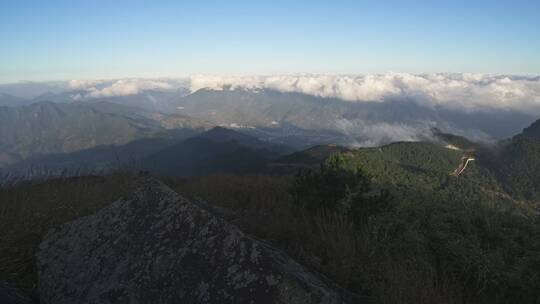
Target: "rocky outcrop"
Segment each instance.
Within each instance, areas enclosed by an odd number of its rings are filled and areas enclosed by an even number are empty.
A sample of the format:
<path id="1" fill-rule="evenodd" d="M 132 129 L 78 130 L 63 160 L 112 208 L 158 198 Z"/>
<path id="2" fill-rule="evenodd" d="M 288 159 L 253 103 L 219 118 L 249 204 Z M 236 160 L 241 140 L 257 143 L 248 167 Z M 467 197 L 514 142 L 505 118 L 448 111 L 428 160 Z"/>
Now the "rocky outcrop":
<path id="1" fill-rule="evenodd" d="M 340 289 L 322 278 L 311 273 L 282 252 L 243 233 L 234 226 L 184 198 L 154 179 L 143 179 L 137 191 L 129 198 L 118 201 L 95 214 L 67 224 L 47 235 L 38 252 L 39 291 L 42 302 L 47 304 L 64 303 L 258 303 L 343 303 L 353 301 L 345 298 Z"/>

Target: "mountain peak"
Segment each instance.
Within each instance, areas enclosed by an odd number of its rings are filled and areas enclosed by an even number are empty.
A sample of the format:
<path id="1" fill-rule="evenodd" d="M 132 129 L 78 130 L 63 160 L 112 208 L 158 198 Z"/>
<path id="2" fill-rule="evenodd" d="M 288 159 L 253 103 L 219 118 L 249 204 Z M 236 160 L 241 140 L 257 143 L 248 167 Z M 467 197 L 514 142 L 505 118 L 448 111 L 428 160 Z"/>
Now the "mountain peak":
<path id="1" fill-rule="evenodd" d="M 533 123 L 528 127 L 523 130 L 522 134 L 525 136 L 537 139 L 540 139 L 540 119 Z"/>
<path id="2" fill-rule="evenodd" d="M 232 141 L 236 141 L 240 143 L 245 143 L 246 141 L 251 142 L 255 142 L 260 141 L 256 138 L 221 126 L 216 126 L 208 131 L 201 133 L 196 137 L 207 139 L 218 142 Z"/>

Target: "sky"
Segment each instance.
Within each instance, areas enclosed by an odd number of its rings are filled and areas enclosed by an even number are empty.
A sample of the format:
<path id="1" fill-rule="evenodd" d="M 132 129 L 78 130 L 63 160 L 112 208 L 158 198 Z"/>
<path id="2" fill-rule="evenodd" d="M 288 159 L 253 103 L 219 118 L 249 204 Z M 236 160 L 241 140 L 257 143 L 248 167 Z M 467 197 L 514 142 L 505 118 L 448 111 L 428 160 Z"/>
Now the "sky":
<path id="1" fill-rule="evenodd" d="M 444 1 L 344 1 L 279 1 L 127 1 L 117 0 L 67 1 L 0 0 L 0 83 L 81 79 L 107 79 L 127 77 L 177 77 L 198 74 L 268 75 L 301 73 L 358 74 L 397 72 L 411 73 L 462 72 L 497 74 L 533 75 L 540 74 L 540 0 Z"/>

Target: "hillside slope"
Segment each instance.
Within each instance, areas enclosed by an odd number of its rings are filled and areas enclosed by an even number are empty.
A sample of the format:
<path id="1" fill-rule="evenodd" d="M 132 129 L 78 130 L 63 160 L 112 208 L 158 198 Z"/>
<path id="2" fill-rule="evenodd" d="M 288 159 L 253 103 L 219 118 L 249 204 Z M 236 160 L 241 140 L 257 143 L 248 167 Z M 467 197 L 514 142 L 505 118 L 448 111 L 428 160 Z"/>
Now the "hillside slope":
<path id="1" fill-rule="evenodd" d="M 468 152 L 451 149 L 436 144 L 420 142 L 410 143 L 393 143 L 379 148 L 359 149 L 345 154 L 349 168 L 360 168 L 370 175 L 378 187 L 388 189 L 401 201 L 413 204 L 421 202 L 443 201 L 449 203 L 460 203 L 464 201 L 490 201 L 494 203 L 511 201 L 507 194 L 491 171 L 475 162 L 470 162 L 464 172 L 457 177 L 451 174 L 462 164 L 462 157 L 466 156 Z"/>
<path id="2" fill-rule="evenodd" d="M 0 167 L 11 165 L 29 159 L 32 164 L 42 165 L 53 160 L 43 158 L 54 154 L 57 162 L 61 162 L 64 157 L 66 163 L 72 163 L 78 158 L 81 166 L 95 164 L 95 162 L 83 163 L 93 157 L 92 153 L 96 152 L 95 159 L 104 158 L 104 149 L 89 150 L 97 147 L 107 147 L 109 155 L 116 154 L 121 158 L 127 154 L 138 155 L 138 151 L 127 151 L 128 145 L 123 150 L 115 148 L 134 141 L 147 138 L 153 139 L 187 137 L 181 134 L 191 130 L 190 136 L 211 127 L 207 122 L 176 114 L 172 115 L 166 115 L 146 110 L 140 108 L 101 101 L 76 103 L 40 102 L 25 106 L 9 107 L 0 107 Z M 66 155 L 80 151 L 86 151 L 75 155 Z M 26 165 L 22 162 L 18 167 Z M 138 148 L 136 144 L 130 147 Z"/>
<path id="3" fill-rule="evenodd" d="M 498 171 L 501 179 L 507 184 L 508 189 L 516 195 L 540 203 L 540 119 L 519 134 L 501 144 L 502 147 L 499 156 L 500 167 Z"/>
<path id="4" fill-rule="evenodd" d="M 220 127 L 217 127 L 172 145 L 141 160 L 142 166 L 152 172 L 160 174 L 181 176 L 192 175 L 202 175 L 214 172 L 253 172 L 263 169 L 267 162 L 291 151 L 289 147 L 267 143 L 248 135 Z"/>
<path id="5" fill-rule="evenodd" d="M 162 129 L 157 122 L 138 116 L 129 116 L 100 110 L 94 107 L 90 107 L 78 104 L 60 104 L 49 102 L 42 102 L 27 106 L 10 108 L 4 107 L 0 108 L 0 151 L 4 154 L 12 153 L 21 159 L 36 155 L 64 152 L 71 152 L 85 149 L 100 145 L 124 144 L 135 139 L 153 135 Z"/>

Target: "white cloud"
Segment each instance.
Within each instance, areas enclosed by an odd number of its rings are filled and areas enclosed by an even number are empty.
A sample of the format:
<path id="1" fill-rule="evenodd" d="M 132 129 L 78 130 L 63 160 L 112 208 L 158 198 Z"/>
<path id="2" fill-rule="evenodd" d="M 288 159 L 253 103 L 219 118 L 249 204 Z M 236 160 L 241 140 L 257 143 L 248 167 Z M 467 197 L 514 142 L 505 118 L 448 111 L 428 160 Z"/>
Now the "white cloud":
<path id="1" fill-rule="evenodd" d="M 149 90 L 164 91 L 172 91 L 186 85 L 182 80 L 160 79 L 121 79 L 119 80 L 71 80 L 69 83 L 69 87 L 74 90 L 86 91 L 86 93 L 74 95 L 74 98 L 97 98 L 119 96 L 135 95 L 141 92 Z"/>
<path id="2" fill-rule="evenodd" d="M 227 76 L 195 75 L 187 79 L 130 79 L 108 80 L 73 80 L 68 83 L 69 88 L 84 92 L 79 95 L 74 95 L 74 98 L 95 98 L 134 95 L 147 90 L 170 91 L 180 88 L 188 88 L 193 92 L 200 89 L 225 90 L 243 89 L 252 90 L 270 89 L 285 92 L 296 92 L 320 97 L 340 99 L 353 102 L 384 102 L 389 100 L 414 102 L 426 106 L 472 111 L 480 109 L 493 109 L 514 110 L 522 112 L 540 112 L 540 76 L 516 76 L 458 73 L 419 74 L 397 73 L 390 72 L 385 74 L 353 75 L 285 75 L 261 76 Z"/>
<path id="3" fill-rule="evenodd" d="M 69 88 L 73 90 L 88 90 L 93 88 L 97 85 L 103 83 L 103 81 L 95 80 L 72 80 L 68 82 L 68 84 Z"/>
<path id="4" fill-rule="evenodd" d="M 360 143 L 359 141 L 358 146 L 377 146 L 388 143 L 400 141 L 419 141 L 432 136 L 432 134 L 428 128 L 424 127 L 414 127 L 409 125 L 401 124 L 379 123 L 376 123 L 364 126 L 360 133 L 360 138 L 364 138 Z"/>
<path id="5" fill-rule="evenodd" d="M 437 125 L 432 122 L 426 121 L 419 123 L 410 124 L 404 123 L 378 122 L 368 122 L 360 120 L 354 120 L 340 119 L 336 121 L 336 125 L 343 134 L 348 135 L 351 141 L 349 144 L 353 146 L 364 147 L 371 147 L 398 141 L 418 141 L 433 137 L 431 129 Z"/>
<path id="6" fill-rule="evenodd" d="M 361 75 L 298 75 L 264 76 L 219 76 L 197 75 L 191 77 L 190 88 L 192 92 L 204 88 L 216 90 L 237 89 L 272 89 L 284 92 L 297 92 L 315 96 L 335 98 L 356 102 L 382 102 L 390 100 L 406 100 L 429 106 L 439 106 L 452 109 L 458 109 L 469 111 L 489 108 L 515 110 L 523 112 L 534 111 L 540 111 L 540 77 L 494 75 L 478 74 L 421 74 L 393 73 Z"/>

